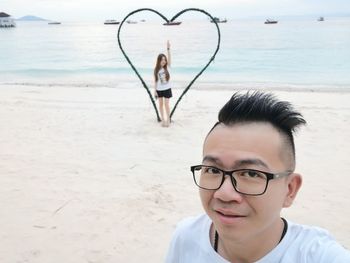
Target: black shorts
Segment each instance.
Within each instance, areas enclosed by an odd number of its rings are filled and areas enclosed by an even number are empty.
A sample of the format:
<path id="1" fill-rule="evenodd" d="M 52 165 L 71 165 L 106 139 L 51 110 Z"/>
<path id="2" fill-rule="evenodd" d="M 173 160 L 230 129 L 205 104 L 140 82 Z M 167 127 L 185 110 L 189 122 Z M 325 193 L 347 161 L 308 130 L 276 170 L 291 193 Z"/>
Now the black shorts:
<path id="1" fill-rule="evenodd" d="M 163 97 L 167 98 L 171 98 L 172 96 L 172 92 L 171 87 L 170 89 L 159 91 L 157 89 L 157 94 L 159 98 Z"/>

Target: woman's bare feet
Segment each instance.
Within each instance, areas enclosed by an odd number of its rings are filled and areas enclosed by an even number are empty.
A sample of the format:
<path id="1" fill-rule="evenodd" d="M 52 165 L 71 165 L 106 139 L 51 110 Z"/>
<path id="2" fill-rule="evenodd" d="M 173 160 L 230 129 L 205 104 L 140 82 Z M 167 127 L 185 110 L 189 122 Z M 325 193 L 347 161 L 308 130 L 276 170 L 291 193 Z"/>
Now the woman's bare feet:
<path id="1" fill-rule="evenodd" d="M 162 127 L 169 127 L 170 125 L 170 121 L 168 120 L 163 120 L 161 124 Z"/>

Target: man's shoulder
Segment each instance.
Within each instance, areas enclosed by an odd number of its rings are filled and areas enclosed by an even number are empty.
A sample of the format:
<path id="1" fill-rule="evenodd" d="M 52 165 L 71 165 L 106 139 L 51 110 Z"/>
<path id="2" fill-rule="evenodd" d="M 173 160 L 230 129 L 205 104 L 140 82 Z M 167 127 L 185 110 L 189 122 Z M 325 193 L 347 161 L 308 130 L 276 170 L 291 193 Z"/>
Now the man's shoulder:
<path id="1" fill-rule="evenodd" d="M 311 235 L 318 235 L 325 236 L 329 235 L 329 234 L 328 230 L 321 228 L 321 227 L 303 224 L 296 223 L 292 221 L 288 220 L 287 219 L 288 225 L 288 229 L 289 229 L 293 232 L 300 234 Z"/>
<path id="2" fill-rule="evenodd" d="M 187 250 L 189 246 L 200 250 L 206 250 L 210 245 L 209 234 L 211 223 L 210 218 L 206 214 L 197 216 L 186 218 L 180 221 L 177 225 L 173 235 L 173 241 L 177 246 Z"/>
<path id="3" fill-rule="evenodd" d="M 316 226 L 312 226 L 294 223 L 288 220 L 288 237 L 286 240 L 288 250 L 285 252 L 293 254 L 298 257 L 308 259 L 306 262 L 350 262 L 350 255 L 349 251 L 336 241 L 332 235 L 325 229 Z"/>
<path id="4" fill-rule="evenodd" d="M 177 224 L 168 252 L 166 260 L 167 263 L 182 262 L 195 262 L 203 263 L 210 262 L 227 262 L 223 259 L 212 249 L 209 238 L 209 230 L 212 222 L 209 217 L 205 214 L 194 217 L 186 218 L 182 220 Z"/>
<path id="5" fill-rule="evenodd" d="M 204 229 L 207 228 L 209 229 L 211 222 L 210 218 L 205 214 L 201 214 L 201 215 L 189 217 L 183 219 L 177 223 L 175 233 L 182 234 L 187 233 L 185 234 L 191 233 L 195 233 Z"/>
<path id="6" fill-rule="evenodd" d="M 335 241 L 335 240 L 328 230 L 321 228 L 322 227 L 308 225 L 300 224 L 289 221 L 288 222 L 288 230 L 290 234 L 294 241 L 295 240 L 307 242 L 309 243 L 313 241 L 316 242 L 319 240 L 328 241 Z"/>

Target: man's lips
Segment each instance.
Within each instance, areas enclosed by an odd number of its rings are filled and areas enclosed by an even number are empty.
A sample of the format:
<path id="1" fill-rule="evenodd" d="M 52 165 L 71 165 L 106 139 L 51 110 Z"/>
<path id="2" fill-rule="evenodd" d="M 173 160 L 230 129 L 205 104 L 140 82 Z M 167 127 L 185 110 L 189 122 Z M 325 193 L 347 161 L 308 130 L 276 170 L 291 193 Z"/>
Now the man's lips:
<path id="1" fill-rule="evenodd" d="M 215 212 L 217 216 L 216 216 L 219 221 L 221 224 L 228 225 L 232 225 L 241 224 L 243 221 L 247 216 L 241 213 L 238 213 L 234 211 L 223 209 L 214 209 Z"/>
<path id="2" fill-rule="evenodd" d="M 240 213 L 234 212 L 230 210 L 222 209 L 214 209 L 214 211 L 223 216 L 230 217 L 246 217 L 246 216 Z"/>

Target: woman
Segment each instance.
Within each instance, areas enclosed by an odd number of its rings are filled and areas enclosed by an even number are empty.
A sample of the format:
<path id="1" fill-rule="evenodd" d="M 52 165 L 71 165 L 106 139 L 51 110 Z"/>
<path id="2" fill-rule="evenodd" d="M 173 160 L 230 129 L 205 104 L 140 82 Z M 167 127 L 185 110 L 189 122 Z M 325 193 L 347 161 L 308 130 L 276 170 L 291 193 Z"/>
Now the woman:
<path id="1" fill-rule="evenodd" d="M 156 65 L 154 69 L 154 80 L 155 78 L 154 87 L 154 95 L 157 100 L 158 97 L 160 116 L 161 114 L 162 126 L 167 128 L 170 124 L 170 113 L 169 100 L 172 96 L 172 92 L 169 81 L 170 79 L 169 67 L 171 66 L 170 41 L 167 41 L 167 57 L 163 54 L 158 54 Z"/>

